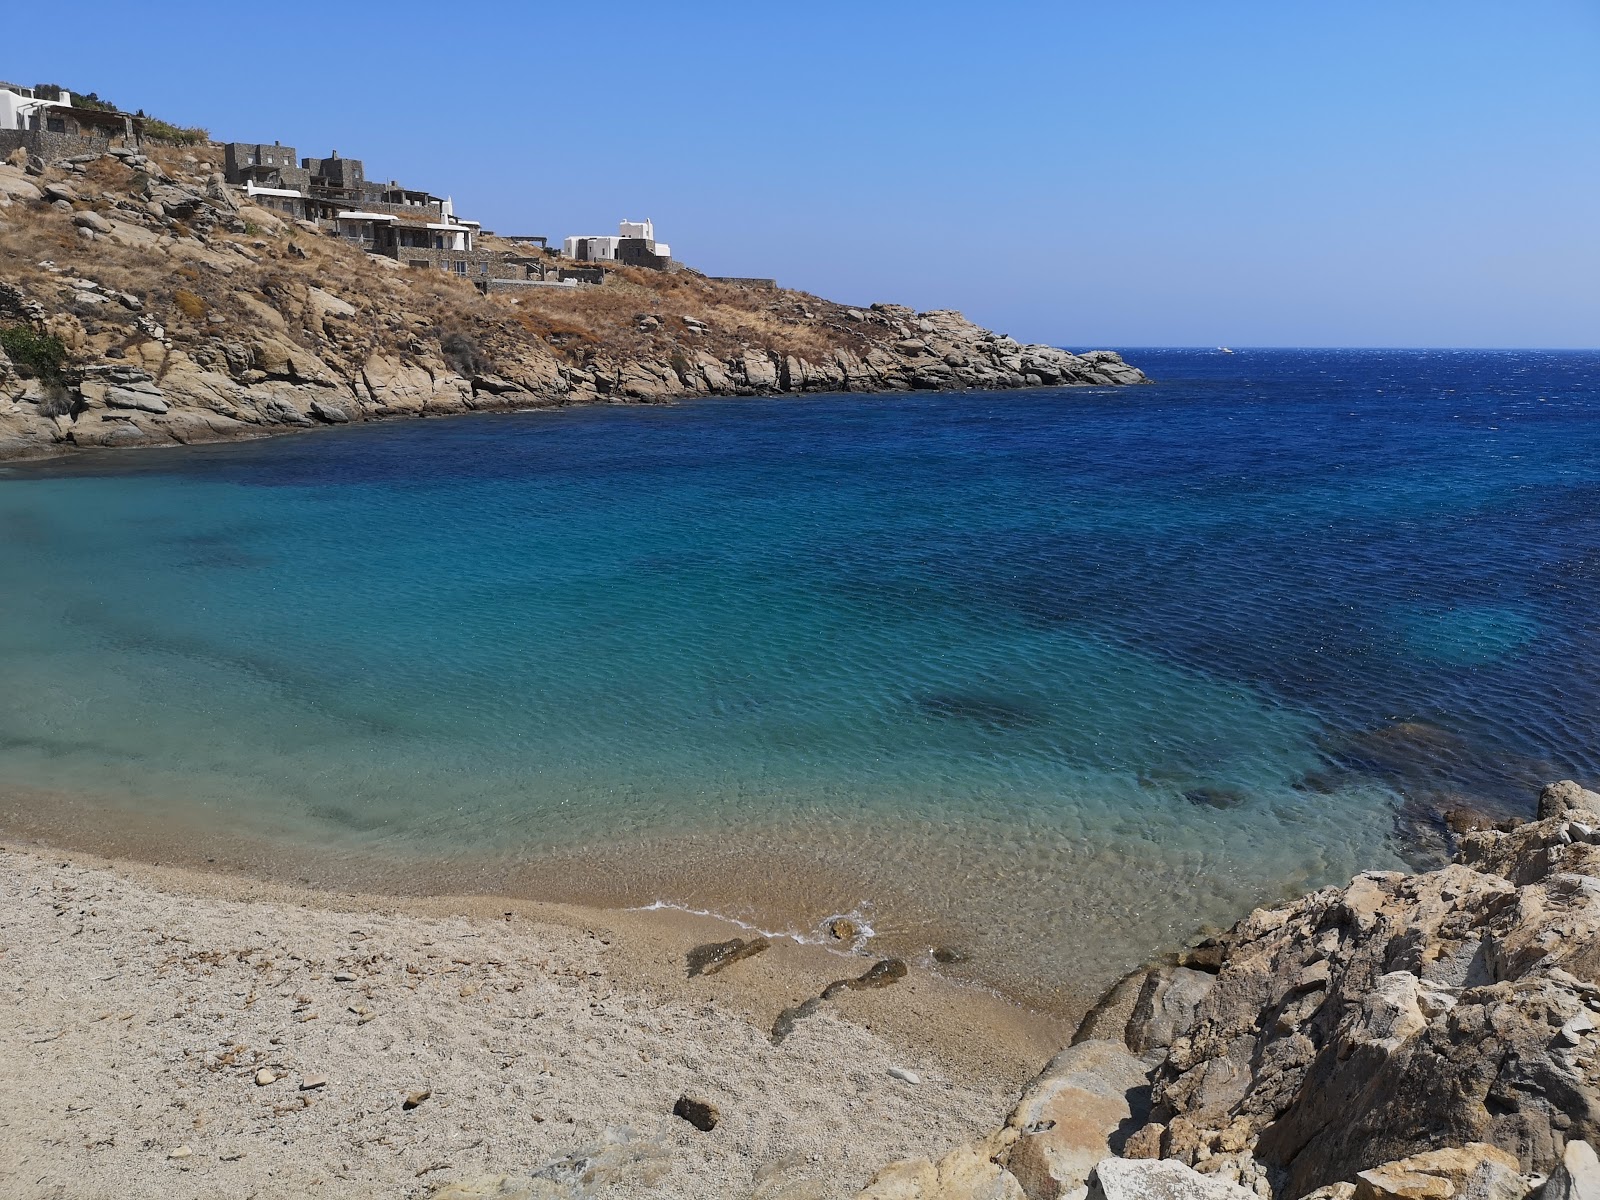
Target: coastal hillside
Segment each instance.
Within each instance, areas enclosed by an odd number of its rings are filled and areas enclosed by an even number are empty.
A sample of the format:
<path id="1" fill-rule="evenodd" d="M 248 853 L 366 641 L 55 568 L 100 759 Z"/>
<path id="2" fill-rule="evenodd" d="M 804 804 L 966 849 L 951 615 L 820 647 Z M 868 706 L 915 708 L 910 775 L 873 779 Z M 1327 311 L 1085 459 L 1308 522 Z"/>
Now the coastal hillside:
<path id="1" fill-rule="evenodd" d="M 985 331 L 951 310 L 921 313 L 885 303 L 860 310 L 756 281 L 717 281 L 691 271 L 608 266 L 604 286 L 527 288 L 487 294 L 453 272 L 423 269 L 368 252 L 314 223 L 256 206 L 256 197 L 225 182 L 217 146 L 111 147 L 50 162 L 18 150 L 0 172 L 0 458 L 37 457 L 84 447 L 142 446 L 244 438 L 328 424 L 593 402 L 652 403 L 692 396 L 1132 384 L 1146 379 L 1112 352 L 1070 353 Z M 492 252 L 498 240 L 484 233 L 480 244 Z"/>

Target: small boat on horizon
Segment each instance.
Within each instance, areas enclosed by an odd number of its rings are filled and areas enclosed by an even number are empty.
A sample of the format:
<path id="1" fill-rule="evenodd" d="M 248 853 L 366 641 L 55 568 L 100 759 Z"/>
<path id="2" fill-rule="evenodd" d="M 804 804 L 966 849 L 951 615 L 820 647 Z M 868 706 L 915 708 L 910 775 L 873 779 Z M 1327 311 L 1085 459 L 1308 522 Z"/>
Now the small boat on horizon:
<path id="1" fill-rule="evenodd" d="M 1234 354 L 1233 350 L 1225 346 L 1217 348 L 1218 352 L 1225 354 Z"/>

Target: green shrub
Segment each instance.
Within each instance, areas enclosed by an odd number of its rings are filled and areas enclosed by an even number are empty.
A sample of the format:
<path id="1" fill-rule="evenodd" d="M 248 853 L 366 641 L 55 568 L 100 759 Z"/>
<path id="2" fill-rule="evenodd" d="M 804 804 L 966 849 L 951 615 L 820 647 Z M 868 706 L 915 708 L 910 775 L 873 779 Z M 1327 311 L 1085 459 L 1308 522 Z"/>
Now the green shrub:
<path id="1" fill-rule="evenodd" d="M 208 142 L 210 138 L 209 130 L 199 127 L 179 127 L 155 118 L 145 118 L 143 132 L 145 137 L 155 141 L 183 146 L 190 146 Z"/>
<path id="2" fill-rule="evenodd" d="M 65 345 L 56 336 L 40 333 L 25 324 L 0 327 L 0 346 L 23 375 L 51 382 L 60 381 L 67 354 Z"/>

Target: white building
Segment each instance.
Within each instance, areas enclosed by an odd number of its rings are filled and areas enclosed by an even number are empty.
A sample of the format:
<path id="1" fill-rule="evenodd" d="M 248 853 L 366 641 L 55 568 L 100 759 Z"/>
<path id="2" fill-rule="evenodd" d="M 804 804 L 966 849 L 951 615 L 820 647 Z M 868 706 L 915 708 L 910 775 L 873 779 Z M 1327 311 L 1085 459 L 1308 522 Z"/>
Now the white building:
<path id="1" fill-rule="evenodd" d="M 31 116 L 39 110 L 54 107 L 71 108 L 71 93 L 63 90 L 57 100 L 38 99 L 34 97 L 32 89 L 21 88 L 15 89 L 10 85 L 0 86 L 0 129 L 17 130 L 29 128 Z"/>
<path id="2" fill-rule="evenodd" d="M 645 253 L 663 259 L 671 259 L 671 249 L 669 244 L 655 240 L 653 221 L 648 218 L 641 222 L 620 221 L 618 235 L 576 235 L 565 238 L 563 244 L 563 256 L 581 261 L 602 262 L 627 262 L 632 258 L 631 245 L 642 242 Z M 628 248 L 623 247 L 624 242 L 631 243 Z"/>

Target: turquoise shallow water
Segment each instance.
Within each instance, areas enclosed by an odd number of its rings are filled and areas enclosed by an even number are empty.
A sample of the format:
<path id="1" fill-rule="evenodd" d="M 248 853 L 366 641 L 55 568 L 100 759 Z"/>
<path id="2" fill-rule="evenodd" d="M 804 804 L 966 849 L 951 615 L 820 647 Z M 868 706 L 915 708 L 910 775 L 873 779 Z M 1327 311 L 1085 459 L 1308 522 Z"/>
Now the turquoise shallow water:
<path id="1" fill-rule="evenodd" d="M 973 973 L 1031 996 L 1076 995 L 1210 922 L 1227 923 L 1256 903 L 1429 853 L 1437 809 L 1460 800 L 1516 812 L 1550 776 L 1595 777 L 1600 669 L 1593 589 L 1600 577 L 1600 446 L 1595 355 L 1267 353 L 1218 356 L 1169 351 L 1130 355 L 1163 383 L 1147 389 L 708 402 L 667 410 L 606 408 L 345 430 L 246 445 L 79 459 L 0 474 L 1 787 L 84 799 L 98 841 L 141 823 L 160 825 L 178 856 L 197 830 L 257 845 L 256 868 L 293 875 L 314 858 L 353 884 L 381 863 L 402 864 L 411 887 L 497 888 L 627 903 L 675 901 L 804 932 L 838 911 L 864 911 L 890 949 L 959 943 Z"/>

